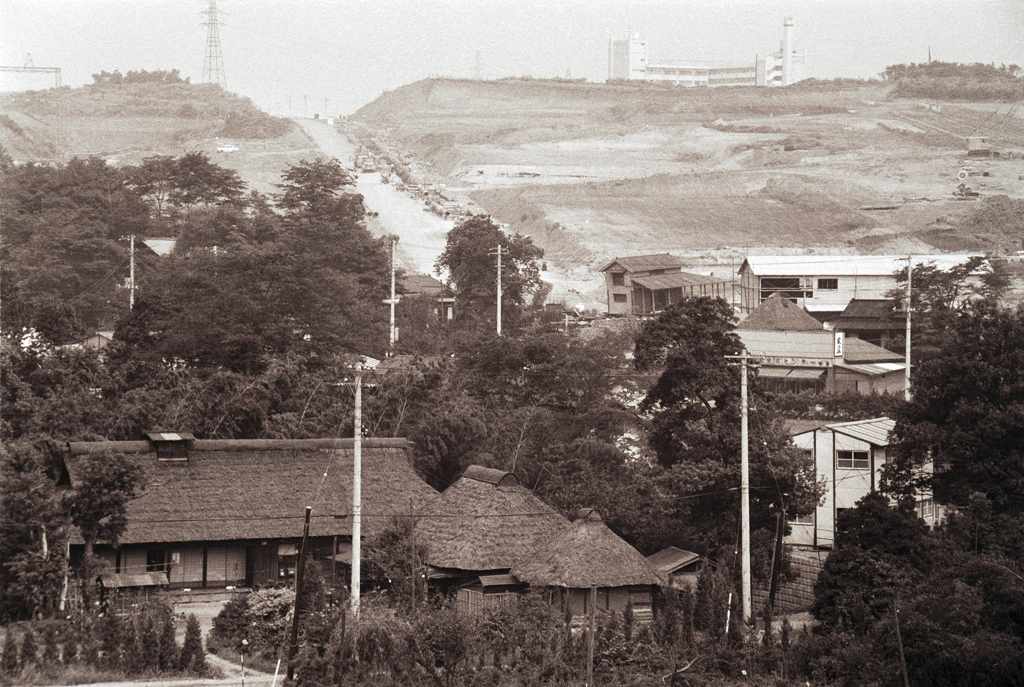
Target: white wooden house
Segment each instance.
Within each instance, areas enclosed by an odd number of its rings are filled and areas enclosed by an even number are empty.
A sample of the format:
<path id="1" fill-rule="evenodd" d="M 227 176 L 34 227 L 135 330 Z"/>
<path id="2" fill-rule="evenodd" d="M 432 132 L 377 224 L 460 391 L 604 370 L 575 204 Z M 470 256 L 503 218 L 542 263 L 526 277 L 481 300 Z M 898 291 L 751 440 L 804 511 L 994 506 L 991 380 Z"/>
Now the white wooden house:
<path id="1" fill-rule="evenodd" d="M 849 422 L 826 424 L 794 434 L 791 439 L 797 447 L 810 453 L 814 459 L 816 479 L 826 485 L 824 496 L 813 514 L 790 521 L 791 531 L 785 540 L 788 544 L 831 549 L 834 545 L 837 515 L 843 510 L 854 507 L 861 498 L 871 492 L 878 490 L 882 469 L 886 461 L 890 434 L 896 422 L 886 417 Z M 941 513 L 929 494 L 918 497 L 918 514 L 930 525 L 934 525 L 941 519 Z"/>
<path id="2" fill-rule="evenodd" d="M 841 313 L 852 299 L 884 299 L 897 285 L 894 273 L 906 266 L 907 256 L 883 255 L 775 255 L 771 256 L 748 256 L 739 268 L 740 309 L 744 312 L 750 312 L 771 295 L 777 293 L 805 307 L 811 314 L 820 319 L 828 319 Z M 913 255 L 914 266 L 932 264 L 938 269 L 945 270 L 964 263 L 972 256 L 964 254 L 943 254 L 939 255 Z"/>

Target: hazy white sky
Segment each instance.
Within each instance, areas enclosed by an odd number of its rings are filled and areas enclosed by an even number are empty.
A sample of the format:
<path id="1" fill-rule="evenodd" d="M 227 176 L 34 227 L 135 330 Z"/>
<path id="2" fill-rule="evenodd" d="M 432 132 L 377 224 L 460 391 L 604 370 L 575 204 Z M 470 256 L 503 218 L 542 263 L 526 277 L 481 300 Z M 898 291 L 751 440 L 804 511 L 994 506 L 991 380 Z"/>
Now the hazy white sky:
<path id="1" fill-rule="evenodd" d="M 784 16 L 794 17 L 796 47 L 806 53 L 806 77 L 875 77 L 887 64 L 927 61 L 929 46 L 934 60 L 1024 65 L 1024 0 L 767 0 L 763 1 L 597 0 L 220 0 L 220 34 L 228 87 L 273 112 L 303 113 L 325 112 L 347 115 L 387 90 L 433 75 L 488 79 L 510 76 L 607 78 L 608 36 L 623 37 L 630 26 L 647 39 L 649 58 L 751 63 L 755 56 L 778 49 Z M 210 0 L 0 0 L 0 64 L 19 67 L 30 52 L 36 66 L 60 66 L 65 85 L 86 85 L 99 70 L 178 69 L 195 82 L 201 81 L 206 43 L 205 11 Z M 1 74 L 3 90 L 49 87 L 53 77 Z"/>

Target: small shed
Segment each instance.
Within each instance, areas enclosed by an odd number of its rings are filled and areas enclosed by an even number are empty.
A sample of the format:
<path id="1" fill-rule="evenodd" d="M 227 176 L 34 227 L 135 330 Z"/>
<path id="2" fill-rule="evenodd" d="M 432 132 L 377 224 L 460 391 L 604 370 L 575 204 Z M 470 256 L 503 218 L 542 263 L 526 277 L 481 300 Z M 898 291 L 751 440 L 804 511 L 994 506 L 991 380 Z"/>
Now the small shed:
<path id="1" fill-rule="evenodd" d="M 574 616 L 589 615 L 592 589 L 596 590 L 596 610 L 602 613 L 624 612 L 630 604 L 637 621 L 647 622 L 653 619 L 652 600 L 658 588 L 667 584 L 666 578 L 638 551 L 608 528 L 595 509 L 582 509 L 568 527 L 513 567 L 511 573 L 519 580 L 534 586 L 562 589 L 564 601 Z"/>
<path id="2" fill-rule="evenodd" d="M 127 573 L 118 573 L 104 572 L 99 575 L 96 580 L 100 588 L 100 602 L 103 607 L 116 614 L 127 614 L 133 607 L 152 601 L 164 599 L 169 585 L 168 577 L 165 572 Z"/>
<path id="3" fill-rule="evenodd" d="M 671 546 L 647 557 L 647 560 L 667 578 L 669 587 L 681 590 L 696 590 L 698 577 L 705 561 L 703 557 L 696 553 Z"/>

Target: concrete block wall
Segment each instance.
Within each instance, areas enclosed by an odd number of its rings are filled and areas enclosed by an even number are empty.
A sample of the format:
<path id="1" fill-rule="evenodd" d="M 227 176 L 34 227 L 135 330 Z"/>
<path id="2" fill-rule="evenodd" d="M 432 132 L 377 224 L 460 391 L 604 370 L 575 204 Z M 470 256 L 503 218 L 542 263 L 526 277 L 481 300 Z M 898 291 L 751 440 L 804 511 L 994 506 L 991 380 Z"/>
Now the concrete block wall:
<path id="1" fill-rule="evenodd" d="M 779 615 L 805 612 L 809 610 L 814 601 L 813 588 L 829 552 L 814 550 L 791 549 L 786 552 L 789 557 L 792 574 L 790 580 L 782 583 L 776 593 L 774 614 Z M 752 592 L 753 608 L 757 617 L 761 616 L 768 599 L 768 590 L 766 585 L 759 587 L 755 586 Z"/>

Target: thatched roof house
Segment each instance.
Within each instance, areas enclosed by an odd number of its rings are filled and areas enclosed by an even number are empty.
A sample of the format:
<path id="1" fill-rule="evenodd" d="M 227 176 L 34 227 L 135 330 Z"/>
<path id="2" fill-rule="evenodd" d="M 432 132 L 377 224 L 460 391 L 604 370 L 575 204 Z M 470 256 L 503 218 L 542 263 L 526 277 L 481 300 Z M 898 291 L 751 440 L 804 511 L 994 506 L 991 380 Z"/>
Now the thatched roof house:
<path id="1" fill-rule="evenodd" d="M 63 479 L 74 485 L 86 457 L 111 452 L 123 454 L 144 469 L 146 484 L 145 492 L 127 505 L 128 526 L 117 549 L 99 545 L 96 552 L 106 564 L 107 573 L 167 572 L 171 587 L 273 584 L 287 578 L 294 568 L 296 545 L 301 539 L 306 505 L 312 507 L 311 550 L 327 559 L 352 538 L 353 439 L 273 440 L 196 440 L 186 433 L 150 433 L 144 441 L 100 442 L 71 442 L 63 451 Z M 362 532 L 365 537 L 388 525 L 391 516 L 422 510 L 439 495 L 415 474 L 407 457 L 408 442 L 403 439 L 363 439 L 362 444 Z"/>
<path id="2" fill-rule="evenodd" d="M 532 586 L 559 587 L 565 589 L 568 603 L 575 615 L 585 615 L 589 609 L 590 588 L 597 588 L 597 610 L 623 612 L 629 603 L 641 620 L 649 617 L 653 595 L 659 586 L 667 585 L 667 579 L 638 551 L 613 532 L 604 524 L 596 510 L 583 508 L 569 527 L 512 567 L 511 572 L 517 579 Z"/>
<path id="3" fill-rule="evenodd" d="M 505 573 L 518 561 L 528 556 L 568 525 L 568 521 L 522 486 L 513 473 L 471 465 L 460 479 L 443 492 L 428 508 L 416 526 L 416 539 L 426 544 L 431 577 L 472 578 L 484 573 Z"/>

